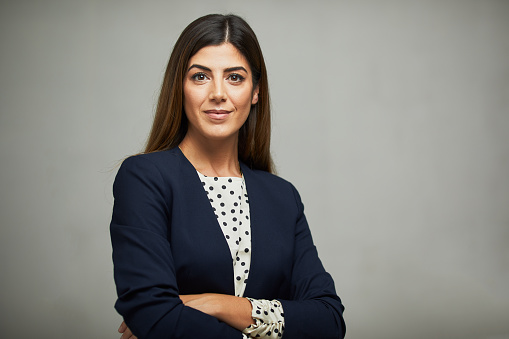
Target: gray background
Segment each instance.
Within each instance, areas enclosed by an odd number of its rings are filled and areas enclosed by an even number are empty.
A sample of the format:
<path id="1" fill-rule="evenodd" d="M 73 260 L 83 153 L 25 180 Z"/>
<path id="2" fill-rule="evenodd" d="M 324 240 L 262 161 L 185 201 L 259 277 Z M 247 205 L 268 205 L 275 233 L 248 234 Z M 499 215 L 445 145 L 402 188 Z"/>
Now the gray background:
<path id="1" fill-rule="evenodd" d="M 203 14 L 232 12 L 245 16 L 259 37 L 268 67 L 273 107 L 273 151 L 279 174 L 293 182 L 300 190 L 320 256 L 335 279 L 337 289 L 345 305 L 349 339 L 467 338 L 494 339 L 509 336 L 509 1 L 189 1 L 2 1 L 0 7 L 0 228 L 0 330 L 4 338 L 117 338 L 116 330 L 121 320 L 112 307 L 115 299 L 108 226 L 112 205 L 111 185 L 120 159 L 141 150 L 149 129 L 164 68 L 175 39 L 189 22 Z"/>

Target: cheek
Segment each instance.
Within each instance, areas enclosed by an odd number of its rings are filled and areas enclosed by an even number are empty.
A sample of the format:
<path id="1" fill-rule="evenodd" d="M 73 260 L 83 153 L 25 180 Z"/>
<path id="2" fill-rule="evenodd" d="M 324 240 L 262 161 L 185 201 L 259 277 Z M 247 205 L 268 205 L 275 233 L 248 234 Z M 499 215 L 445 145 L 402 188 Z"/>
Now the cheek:
<path id="1" fill-rule="evenodd" d="M 200 105 L 202 101 L 201 98 L 202 97 L 199 92 L 200 91 L 186 89 L 186 87 L 184 87 L 183 100 L 184 98 L 184 107 L 189 109 Z"/>
<path id="2" fill-rule="evenodd" d="M 233 93 L 230 97 L 231 99 L 235 104 L 238 108 L 244 108 L 249 107 L 251 106 L 252 98 L 251 91 L 240 91 L 238 92 Z"/>

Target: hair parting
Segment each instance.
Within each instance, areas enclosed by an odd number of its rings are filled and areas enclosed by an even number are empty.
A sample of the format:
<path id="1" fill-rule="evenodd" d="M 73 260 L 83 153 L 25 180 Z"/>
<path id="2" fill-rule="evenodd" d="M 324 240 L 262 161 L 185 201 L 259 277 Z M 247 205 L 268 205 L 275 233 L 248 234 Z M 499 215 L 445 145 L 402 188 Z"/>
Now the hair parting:
<path id="1" fill-rule="evenodd" d="M 233 45 L 246 59 L 251 69 L 253 81 L 253 88 L 258 86 L 259 90 L 257 103 L 251 106 L 249 116 L 239 132 L 238 154 L 240 159 L 251 168 L 258 169 L 274 173 L 274 167 L 270 152 L 271 123 L 270 112 L 270 102 L 266 68 L 262 52 L 255 34 L 249 25 L 241 18 L 235 15 L 210 14 L 197 19 L 187 26 L 183 31 L 175 44 L 167 65 L 163 80 L 151 131 L 147 141 L 144 153 L 167 150 L 178 146 L 186 135 L 188 123 L 183 106 L 184 97 L 183 90 L 183 84 L 189 61 L 191 57 L 204 47 L 229 43 Z"/>

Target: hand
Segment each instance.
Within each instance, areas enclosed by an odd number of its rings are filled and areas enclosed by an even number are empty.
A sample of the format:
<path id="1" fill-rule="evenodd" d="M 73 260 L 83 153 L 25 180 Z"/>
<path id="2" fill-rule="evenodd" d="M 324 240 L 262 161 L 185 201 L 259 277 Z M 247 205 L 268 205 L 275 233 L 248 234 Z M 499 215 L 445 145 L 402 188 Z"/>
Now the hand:
<path id="1" fill-rule="evenodd" d="M 217 316 L 221 311 L 221 300 L 223 295 L 210 293 L 202 293 L 204 294 L 182 295 L 179 296 L 185 306 L 191 307 L 202 312 L 213 316 Z"/>
<path id="2" fill-rule="evenodd" d="M 246 298 L 242 298 L 229 295 L 210 293 L 203 293 L 205 294 L 185 295 L 181 295 L 179 296 L 185 306 L 190 307 L 214 317 L 241 331 L 254 322 L 251 316 L 252 307 L 250 302 Z"/>
<path id="3" fill-rule="evenodd" d="M 120 339 L 137 339 L 137 338 L 126 325 L 125 321 L 123 321 L 118 330 L 119 333 L 122 333 L 122 335 Z"/>

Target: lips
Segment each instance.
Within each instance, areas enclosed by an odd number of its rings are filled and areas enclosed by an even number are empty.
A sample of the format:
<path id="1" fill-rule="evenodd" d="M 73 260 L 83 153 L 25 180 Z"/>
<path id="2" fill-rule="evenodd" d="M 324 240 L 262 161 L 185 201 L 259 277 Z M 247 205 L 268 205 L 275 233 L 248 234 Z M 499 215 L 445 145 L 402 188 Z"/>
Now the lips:
<path id="1" fill-rule="evenodd" d="M 231 111 L 223 110 L 205 110 L 204 112 L 212 119 L 217 120 L 221 120 L 227 118 Z"/>

